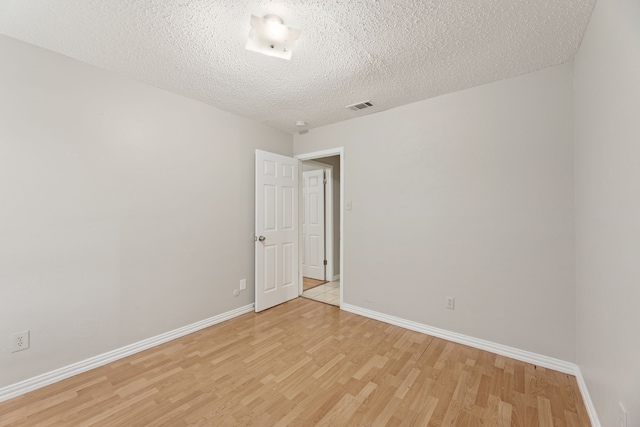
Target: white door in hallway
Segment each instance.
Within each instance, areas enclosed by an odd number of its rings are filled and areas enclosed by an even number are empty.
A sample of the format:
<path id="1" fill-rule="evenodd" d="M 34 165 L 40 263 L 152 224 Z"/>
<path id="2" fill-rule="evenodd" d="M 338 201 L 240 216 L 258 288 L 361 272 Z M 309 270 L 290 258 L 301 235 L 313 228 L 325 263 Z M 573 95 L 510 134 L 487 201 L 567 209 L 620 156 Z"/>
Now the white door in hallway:
<path id="1" fill-rule="evenodd" d="M 303 272 L 303 276 L 320 280 L 325 280 L 325 242 L 324 173 L 323 169 L 314 171 L 303 172 L 303 223 L 302 227 L 303 257 L 302 266 Z"/>
<path id="2" fill-rule="evenodd" d="M 256 224 L 255 261 L 255 312 L 261 311 L 298 297 L 299 266 L 298 268 L 298 160 L 277 154 L 256 150 L 255 220 Z"/>

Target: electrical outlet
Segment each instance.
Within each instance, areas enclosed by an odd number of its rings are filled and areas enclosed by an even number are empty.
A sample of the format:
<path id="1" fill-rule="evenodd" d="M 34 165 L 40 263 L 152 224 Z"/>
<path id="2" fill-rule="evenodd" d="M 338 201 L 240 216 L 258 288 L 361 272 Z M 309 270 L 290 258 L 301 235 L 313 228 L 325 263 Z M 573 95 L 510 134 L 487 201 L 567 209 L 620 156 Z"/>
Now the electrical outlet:
<path id="1" fill-rule="evenodd" d="M 446 297 L 446 303 L 445 307 L 448 309 L 449 309 L 453 310 L 455 306 L 455 298 L 453 297 Z"/>
<path id="2" fill-rule="evenodd" d="M 29 335 L 29 331 L 28 330 L 12 334 L 12 348 L 11 352 L 15 352 L 28 349 L 30 345 Z"/>
<path id="3" fill-rule="evenodd" d="M 246 279 L 242 279 L 240 280 L 239 289 L 242 290 L 246 290 Z"/>
<path id="4" fill-rule="evenodd" d="M 618 426 L 621 427 L 627 427 L 627 412 L 622 402 L 619 402 L 619 415 Z"/>

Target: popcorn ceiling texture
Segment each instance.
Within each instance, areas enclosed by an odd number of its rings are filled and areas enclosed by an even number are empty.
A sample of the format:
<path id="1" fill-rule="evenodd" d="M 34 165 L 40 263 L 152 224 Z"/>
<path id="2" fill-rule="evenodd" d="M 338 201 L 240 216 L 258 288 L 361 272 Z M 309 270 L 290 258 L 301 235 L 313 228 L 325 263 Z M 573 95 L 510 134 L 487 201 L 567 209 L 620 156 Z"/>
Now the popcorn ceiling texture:
<path id="1" fill-rule="evenodd" d="M 596 0 L 335 0 L 331 1 L 289 0 L 278 1 L 204 0 L 1 0 L 0 5 L 0 33 L 124 75 L 289 132 L 296 132 L 295 120 L 305 120 L 311 128 L 341 121 L 439 95 L 530 72 L 571 60 L 578 49 Z M 244 50 L 251 14 L 262 16 L 269 13 L 281 16 L 286 24 L 303 30 L 290 62 Z M 355 113 L 344 106 L 369 99 L 377 106 Z"/>

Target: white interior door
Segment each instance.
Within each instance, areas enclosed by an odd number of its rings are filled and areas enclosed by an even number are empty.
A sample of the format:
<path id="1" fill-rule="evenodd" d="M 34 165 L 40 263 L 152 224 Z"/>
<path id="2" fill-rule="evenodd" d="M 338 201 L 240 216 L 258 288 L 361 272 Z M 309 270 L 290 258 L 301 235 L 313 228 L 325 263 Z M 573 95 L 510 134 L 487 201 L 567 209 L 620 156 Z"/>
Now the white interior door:
<path id="1" fill-rule="evenodd" d="M 303 239 L 303 260 L 302 264 L 303 276 L 320 280 L 325 280 L 325 225 L 324 186 L 324 170 L 316 170 L 314 171 L 303 172 L 303 229 L 302 233 Z"/>
<path id="2" fill-rule="evenodd" d="M 298 174 L 298 160 L 277 154 L 256 150 L 255 216 L 256 220 L 255 265 L 256 276 L 255 285 L 255 312 L 261 311 L 298 297 Z"/>

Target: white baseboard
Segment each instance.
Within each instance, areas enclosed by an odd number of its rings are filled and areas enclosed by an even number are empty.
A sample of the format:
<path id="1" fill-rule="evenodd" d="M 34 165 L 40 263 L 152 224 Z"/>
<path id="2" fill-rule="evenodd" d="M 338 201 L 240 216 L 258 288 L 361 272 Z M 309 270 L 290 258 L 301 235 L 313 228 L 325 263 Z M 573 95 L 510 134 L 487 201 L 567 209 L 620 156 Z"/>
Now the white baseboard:
<path id="1" fill-rule="evenodd" d="M 490 352 L 546 368 L 569 374 L 574 375 L 577 381 L 593 427 L 601 427 L 596 412 L 580 370 L 577 364 L 519 349 L 485 340 L 468 336 L 393 316 L 349 304 L 343 303 L 340 309 L 359 315 L 407 329 Z"/>
<path id="2" fill-rule="evenodd" d="M 336 274 L 338 275 L 334 275 L 331 281 L 339 281 L 340 279 L 340 274 Z"/>
<path id="3" fill-rule="evenodd" d="M 254 311 L 254 304 L 250 304 L 209 318 L 144 340 L 72 364 L 5 387 L 0 388 L 0 402 L 7 400 L 56 382 L 101 366 L 186 335 L 244 314 Z"/>
<path id="4" fill-rule="evenodd" d="M 602 427 L 598 417 L 592 400 L 591 399 L 587 386 L 580 369 L 577 367 L 576 379 L 582 395 L 584 403 L 592 425 L 592 427 Z"/>

